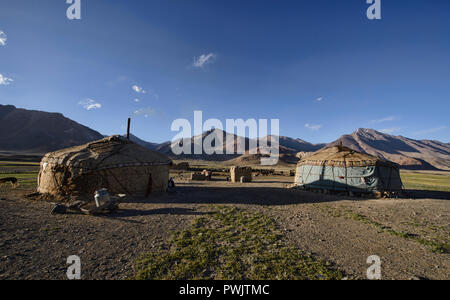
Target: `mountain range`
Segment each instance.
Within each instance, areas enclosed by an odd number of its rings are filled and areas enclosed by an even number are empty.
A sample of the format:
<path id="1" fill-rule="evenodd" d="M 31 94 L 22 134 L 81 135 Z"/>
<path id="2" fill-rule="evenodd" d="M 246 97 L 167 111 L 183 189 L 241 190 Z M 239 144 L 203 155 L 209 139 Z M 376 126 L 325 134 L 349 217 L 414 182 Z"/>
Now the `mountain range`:
<path id="1" fill-rule="evenodd" d="M 0 105 L 0 150 L 33 153 L 43 153 L 86 143 L 95 140 L 103 138 L 100 133 L 69 119 L 58 113 L 53 113 L 31 110 L 21 109 L 11 105 Z"/>
<path id="2" fill-rule="evenodd" d="M 397 163 L 405 168 L 416 169 L 435 169 L 450 170 L 450 149 L 449 144 L 431 140 L 416 140 L 400 136 L 394 136 L 376 131 L 371 129 L 360 129 L 349 135 L 344 135 L 334 142 L 328 145 L 335 145 L 341 143 L 346 146 L 358 151 L 363 152 L 392 161 Z"/>
<path id="3" fill-rule="evenodd" d="M 314 152 L 325 147 L 342 144 L 355 150 L 366 153 L 398 163 L 404 168 L 413 169 L 431 169 L 450 170 L 450 143 L 428 140 L 416 140 L 400 136 L 394 136 L 371 129 L 359 129 L 351 134 L 342 136 L 332 143 L 313 144 L 303 140 L 283 136 L 279 136 L 280 152 L 280 160 L 284 163 L 294 163 L 298 161 L 298 154 Z M 22 109 L 9 105 L 0 105 L 0 151 L 5 151 L 23 153 L 44 153 L 85 143 L 103 138 L 102 134 L 65 117 L 59 113 L 52 113 Z M 172 151 L 171 142 L 159 143 L 152 143 L 131 135 L 130 139 L 134 142 L 152 150 L 160 152 L 176 160 L 191 159 L 197 159 L 213 161 L 225 161 L 238 164 L 251 164 L 259 162 L 262 155 L 257 145 L 256 154 L 250 154 L 249 151 L 254 142 L 259 145 L 260 140 L 253 140 L 216 129 L 205 132 L 200 136 L 190 138 L 192 154 L 195 143 L 213 140 L 214 136 L 221 136 L 224 142 L 222 152 L 226 153 L 227 146 L 237 150 L 239 140 L 245 147 L 245 153 L 241 155 L 237 154 L 218 154 L 208 155 L 204 154 L 174 155 Z M 175 142 L 181 145 L 187 143 L 186 139 Z M 267 137 L 270 144 L 272 136 Z M 227 145 L 227 137 L 231 144 Z"/>

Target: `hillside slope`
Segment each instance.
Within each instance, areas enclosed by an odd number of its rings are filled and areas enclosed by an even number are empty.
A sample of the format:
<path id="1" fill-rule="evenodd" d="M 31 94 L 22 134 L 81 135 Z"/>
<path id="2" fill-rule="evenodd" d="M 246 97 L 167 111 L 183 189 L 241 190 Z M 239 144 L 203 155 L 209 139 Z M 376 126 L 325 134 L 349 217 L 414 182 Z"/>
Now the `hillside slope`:
<path id="1" fill-rule="evenodd" d="M 337 140 L 329 144 L 328 146 L 336 145 L 341 143 L 345 146 L 349 147 L 358 151 L 364 152 L 375 156 L 384 158 L 399 164 L 404 168 L 411 169 L 433 169 L 450 170 L 450 145 L 438 141 L 422 140 L 417 140 L 411 139 L 401 136 L 394 136 L 376 131 L 371 129 L 359 129 L 350 135 L 344 135 Z"/>
<path id="2" fill-rule="evenodd" d="M 19 109 L 11 105 L 0 105 L 0 151 L 10 151 L 34 153 L 44 153 L 56 150 L 86 143 L 95 140 L 103 138 L 100 133 L 69 119 L 58 113 L 52 113 L 22 109 Z"/>

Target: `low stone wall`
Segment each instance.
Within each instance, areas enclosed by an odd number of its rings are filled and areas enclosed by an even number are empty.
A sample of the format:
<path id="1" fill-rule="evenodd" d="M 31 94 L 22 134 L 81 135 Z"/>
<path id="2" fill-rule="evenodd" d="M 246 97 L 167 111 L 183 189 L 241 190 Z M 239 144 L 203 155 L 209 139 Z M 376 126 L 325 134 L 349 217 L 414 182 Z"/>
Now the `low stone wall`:
<path id="1" fill-rule="evenodd" d="M 250 167 L 242 167 L 234 166 L 230 168 L 231 180 L 233 182 L 240 182 L 242 176 L 243 178 L 244 176 L 244 182 L 251 182 L 252 180 L 252 168 Z"/>
<path id="2" fill-rule="evenodd" d="M 181 162 L 177 164 L 175 162 L 171 167 L 172 170 L 188 170 L 189 168 L 190 167 L 188 162 Z"/>
<path id="3" fill-rule="evenodd" d="M 191 173 L 191 177 L 190 179 L 194 181 L 204 181 L 208 178 L 203 174 L 199 173 Z"/>

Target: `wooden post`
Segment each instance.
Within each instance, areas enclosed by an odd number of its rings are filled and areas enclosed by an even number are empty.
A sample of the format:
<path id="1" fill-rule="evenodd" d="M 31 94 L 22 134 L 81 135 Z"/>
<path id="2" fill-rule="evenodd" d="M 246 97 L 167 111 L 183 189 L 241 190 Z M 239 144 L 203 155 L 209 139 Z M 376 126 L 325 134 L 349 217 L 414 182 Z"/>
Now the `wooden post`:
<path id="1" fill-rule="evenodd" d="M 130 128 L 131 118 L 128 118 L 127 133 L 127 138 L 129 141 L 130 137 Z"/>

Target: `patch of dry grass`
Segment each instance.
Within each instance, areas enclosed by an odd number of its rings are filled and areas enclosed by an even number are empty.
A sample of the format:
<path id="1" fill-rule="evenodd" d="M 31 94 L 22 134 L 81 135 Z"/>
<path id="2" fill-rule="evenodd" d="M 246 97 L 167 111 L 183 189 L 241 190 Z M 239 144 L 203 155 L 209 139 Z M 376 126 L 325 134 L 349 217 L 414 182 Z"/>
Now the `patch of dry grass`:
<path id="1" fill-rule="evenodd" d="M 273 219 L 261 214 L 233 207 L 216 207 L 214 212 L 204 217 L 198 218 L 189 229 L 173 233 L 168 245 L 162 246 L 157 250 L 144 254 L 138 262 L 136 278 L 143 280 L 168 279 L 191 280 L 209 279 L 224 280 L 248 280 L 315 279 L 341 279 L 344 274 L 335 270 L 328 264 L 305 255 L 296 248 L 288 244 L 278 229 Z"/>
<path id="2" fill-rule="evenodd" d="M 446 173 L 442 172 L 443 173 L 420 172 L 402 171 L 401 176 L 405 189 L 416 190 L 424 190 L 437 191 L 450 192 L 450 172 Z"/>

